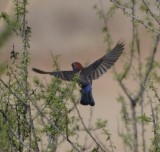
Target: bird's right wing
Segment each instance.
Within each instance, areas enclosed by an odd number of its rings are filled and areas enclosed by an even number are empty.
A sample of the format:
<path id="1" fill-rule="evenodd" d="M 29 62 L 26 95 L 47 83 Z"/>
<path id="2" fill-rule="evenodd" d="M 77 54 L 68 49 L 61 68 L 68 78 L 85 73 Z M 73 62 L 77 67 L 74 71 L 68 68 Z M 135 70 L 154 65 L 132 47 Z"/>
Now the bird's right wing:
<path id="1" fill-rule="evenodd" d="M 41 70 L 40 70 L 36 68 L 32 68 L 33 71 L 38 73 L 41 74 L 49 74 L 54 76 L 63 80 L 70 81 L 72 81 L 76 73 L 77 72 L 71 71 L 60 71 L 48 72 Z"/>

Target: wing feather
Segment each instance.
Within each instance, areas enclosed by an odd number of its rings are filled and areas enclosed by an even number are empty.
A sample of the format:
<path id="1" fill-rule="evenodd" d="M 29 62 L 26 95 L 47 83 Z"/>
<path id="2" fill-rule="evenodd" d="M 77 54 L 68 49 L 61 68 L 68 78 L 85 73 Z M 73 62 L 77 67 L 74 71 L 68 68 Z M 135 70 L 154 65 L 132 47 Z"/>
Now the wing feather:
<path id="1" fill-rule="evenodd" d="M 50 75 L 56 76 L 54 77 L 61 78 L 62 80 L 71 81 L 72 81 L 76 73 L 77 72 L 71 71 L 56 71 L 54 72 Z"/>
<path id="2" fill-rule="evenodd" d="M 91 79 L 92 80 L 96 79 L 100 77 L 102 75 L 110 68 L 111 68 L 112 64 L 113 66 L 114 64 L 118 59 L 122 53 L 124 49 L 124 43 L 120 43 L 118 42 L 116 46 L 108 53 L 98 60 L 93 63 L 87 67 L 83 69 L 82 68 L 82 73 L 80 74 L 83 74 L 88 75 Z"/>
<path id="3" fill-rule="evenodd" d="M 41 70 L 40 70 L 36 68 L 32 68 L 33 71 L 38 73 L 41 74 L 49 74 L 54 76 L 58 78 L 60 78 L 67 81 L 72 81 L 74 77 L 74 75 L 77 73 L 73 71 L 60 71 L 48 72 Z"/>
<path id="4" fill-rule="evenodd" d="M 124 49 L 124 43 L 117 43 L 117 45 L 108 53 L 101 58 L 90 65 L 88 67 L 81 69 L 81 74 L 80 72 L 81 78 L 88 76 L 89 76 L 91 80 L 97 79 L 98 78 L 106 72 L 118 59 L 122 53 Z M 48 72 L 44 71 L 34 68 L 32 70 L 38 73 L 43 74 L 49 74 L 67 81 L 72 81 L 74 77 L 77 72 L 75 71 L 60 71 Z"/>

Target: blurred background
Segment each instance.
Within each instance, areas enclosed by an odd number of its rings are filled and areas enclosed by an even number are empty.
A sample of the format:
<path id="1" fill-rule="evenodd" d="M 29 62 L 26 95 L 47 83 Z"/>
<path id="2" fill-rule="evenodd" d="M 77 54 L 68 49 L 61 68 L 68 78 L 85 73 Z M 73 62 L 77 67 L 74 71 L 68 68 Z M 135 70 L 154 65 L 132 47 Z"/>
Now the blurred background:
<path id="1" fill-rule="evenodd" d="M 54 55 L 60 55 L 59 62 L 62 70 L 71 70 L 71 63 L 76 61 L 81 62 L 84 66 L 91 63 L 104 55 L 108 47 L 106 43 L 104 43 L 104 36 L 102 29 L 104 26 L 104 22 L 97 16 L 93 6 L 98 3 L 99 5 L 99 0 L 44 0 L 33 0 L 35 1 L 30 1 L 28 6 L 29 12 L 27 16 L 29 25 L 31 27 L 32 31 L 30 54 L 31 60 L 29 70 L 31 76 L 37 76 L 42 79 L 44 76 L 31 72 L 31 67 L 36 67 L 48 71 L 52 71 L 53 61 L 50 51 L 52 51 Z M 118 137 L 117 132 L 120 108 L 120 105 L 118 104 L 116 99 L 121 92 L 117 82 L 114 79 L 112 70 L 110 70 L 99 79 L 93 82 L 93 95 L 96 103 L 93 109 L 93 124 L 97 118 L 109 120 L 107 127 L 112 135 L 112 139 L 117 150 L 116 151 L 120 151 L 123 147 L 122 141 Z M 126 45 L 125 50 L 126 54 L 127 54 L 131 38 L 132 30 L 130 19 L 125 16 L 119 9 L 115 15 L 111 18 L 107 24 L 112 35 L 113 40 L 112 47 L 114 47 L 119 40 L 124 41 Z M 0 49 L 0 63 L 7 63 L 10 57 L 10 53 L 12 50 L 12 45 L 14 44 L 16 50 L 20 52 L 21 47 L 18 45 L 21 41 L 13 34 Z M 140 33 L 143 33 L 142 48 L 146 53 L 150 47 L 150 40 L 144 28 L 140 26 Z M 0 12 L 5 11 L 10 14 L 12 14 L 12 1 L 8 0 L 0 0 Z M 79 105 L 78 107 L 82 116 L 84 121 L 87 122 L 89 118 L 90 108 L 89 106 L 83 106 Z M 101 0 L 105 11 L 111 6 L 111 1 Z M 122 58 L 115 65 L 115 69 L 121 68 Z M 0 19 L 0 32 L 4 31 L 4 24 Z M 45 76 L 49 82 L 51 77 Z M 131 82 L 129 82 L 131 87 L 135 85 Z"/>

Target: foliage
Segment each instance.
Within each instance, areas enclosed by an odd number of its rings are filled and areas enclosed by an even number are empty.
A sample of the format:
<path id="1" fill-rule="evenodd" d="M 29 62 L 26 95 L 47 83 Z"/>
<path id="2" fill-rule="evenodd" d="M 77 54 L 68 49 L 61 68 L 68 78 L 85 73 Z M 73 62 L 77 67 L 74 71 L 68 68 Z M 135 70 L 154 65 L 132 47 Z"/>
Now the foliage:
<path id="1" fill-rule="evenodd" d="M 104 26 L 103 31 L 107 38 L 105 38 L 109 48 L 111 44 L 112 40 L 112 35 L 109 31 L 108 20 L 116 14 L 117 8 L 123 12 L 126 17 L 131 18 L 132 22 L 132 38 L 131 43 L 129 48 L 130 52 L 129 55 L 125 52 L 123 57 L 125 61 L 123 65 L 123 69 L 121 72 L 117 72 L 114 68 L 114 74 L 117 81 L 123 92 L 117 99 L 121 106 L 121 121 L 119 125 L 121 125 L 123 129 L 119 126 L 118 133 L 123 142 L 125 151 L 132 151 L 136 152 L 141 151 L 146 152 L 148 148 L 150 151 L 154 151 L 158 152 L 160 148 L 158 143 L 160 143 L 159 138 L 159 125 L 158 121 L 160 116 L 158 111 L 159 107 L 159 95 L 158 91 L 159 85 L 159 61 L 155 61 L 155 57 L 158 50 L 158 46 L 160 38 L 160 31 L 159 27 L 160 23 L 159 19 L 160 15 L 159 1 L 149 1 L 143 0 L 140 2 L 133 0 L 129 2 L 113 0 L 111 0 L 111 10 L 109 9 L 106 13 L 103 6 L 103 1 L 100 0 L 100 4 L 93 7 L 96 9 L 99 16 L 104 22 Z M 152 48 L 149 55 L 146 60 L 143 60 L 143 53 L 141 47 L 142 43 L 140 38 L 139 27 L 140 24 L 145 27 L 152 42 Z M 153 133 L 152 146 L 150 147 L 146 144 L 147 142 L 145 136 L 146 132 Z M 131 84 L 127 83 L 131 79 L 138 87 L 134 89 L 129 89 Z M 152 130 L 148 130 L 144 129 L 148 126 L 152 126 Z M 144 109 L 150 108 L 150 114 Z M 141 137 L 138 135 L 141 134 Z"/>
<path id="2" fill-rule="evenodd" d="M 94 126 L 91 125 L 92 114 L 91 110 L 88 126 L 84 122 L 77 106 L 79 104 L 76 95 L 78 88 L 77 82 L 79 78 L 79 74 L 75 75 L 74 81 L 70 83 L 65 82 L 54 77 L 48 85 L 45 80 L 41 80 L 36 77 L 31 78 L 28 72 L 28 67 L 30 60 L 30 41 L 32 30 L 27 21 L 28 9 L 27 11 L 28 0 L 13 0 L 15 16 L 11 16 L 4 12 L 0 13 L 0 19 L 3 19 L 7 26 L 0 36 L 0 48 L 12 34 L 16 34 L 21 40 L 21 50 L 19 53 L 13 46 L 10 57 L 9 64 L 0 64 L 0 75 L 4 73 L 7 75 L 7 82 L 0 78 L 0 147 L 1 151 L 10 151 L 14 152 L 33 151 L 57 151 L 62 144 L 67 143 L 71 146 L 70 151 L 90 151 L 94 152 L 109 151 L 116 151 L 116 146 L 111 139 L 112 135 L 107 128 L 108 122 L 107 120 L 98 119 Z M 151 2 L 147 2 L 144 0 L 137 2 L 133 0 L 127 3 L 122 1 L 111 0 L 111 5 L 106 13 L 101 0 L 93 7 L 99 17 L 104 23 L 102 30 L 105 35 L 104 42 L 107 43 L 107 50 L 110 50 L 113 42 L 111 33 L 109 29 L 108 22 L 115 15 L 118 7 L 132 22 L 132 38 L 129 50 L 129 57 L 125 52 L 123 57 L 125 61 L 121 72 L 117 72 L 114 68 L 114 76 L 120 87 L 123 92 L 117 99 L 121 106 L 120 117 L 120 122 L 118 130 L 118 134 L 124 145 L 124 150 L 137 152 L 141 150 L 145 152 L 148 150 L 151 152 L 158 152 L 160 149 L 160 129 L 159 121 L 160 99 L 158 90 L 160 81 L 159 74 L 159 69 L 160 65 L 159 61 L 155 61 L 155 57 L 157 52 L 160 36 L 160 32 L 158 28 L 159 24 L 159 13 L 153 11 L 150 7 Z M 140 40 L 139 26 L 140 24 L 145 27 L 152 42 L 151 52 L 145 61 L 142 59 L 141 38 Z M 53 57 L 53 66 L 55 70 L 59 70 L 58 60 L 57 57 Z M 137 86 L 134 91 L 129 89 L 130 85 L 127 81 L 131 79 Z M 150 145 L 146 144 L 146 132 L 152 133 Z M 100 132 L 102 137 L 105 138 L 105 142 L 101 142 L 96 135 L 92 135 L 97 131 Z M 86 135 L 84 139 L 84 145 L 79 139 L 83 133 Z M 137 8 L 142 14 L 141 18 L 137 17 Z M 154 8 L 160 9 L 158 0 Z M 147 126 L 152 126 L 152 130 L 146 130 Z M 150 108 L 150 114 L 144 110 Z M 89 144 L 90 140 L 93 144 Z M 134 64 L 135 59 L 137 64 Z"/>
<path id="3" fill-rule="evenodd" d="M 21 45 L 20 43 L 21 50 L 20 52 L 16 50 L 14 44 L 10 56 L 10 60 L 7 65 L 3 64 L 1 66 L 1 74 L 4 70 L 7 77 L 7 82 L 0 78 L 0 87 L 1 91 L 0 102 L 0 149 L 3 151 L 20 151 L 18 152 L 27 151 L 56 151 L 59 146 L 67 141 L 71 146 L 71 151 L 82 151 L 82 149 L 90 149 L 82 145 L 79 141 L 80 132 L 86 132 L 86 141 L 88 137 L 95 142 L 92 148 L 98 147 L 99 151 L 105 151 L 103 146 L 95 139 L 90 130 L 96 130 L 100 127 L 91 128 L 87 128 L 83 120 L 77 107 L 78 102 L 75 99 L 74 93 L 77 89 L 77 82 L 79 78 L 79 74 L 75 75 L 73 82 L 67 83 L 59 79 L 53 78 L 49 84 L 47 84 L 36 77 L 30 78 L 28 71 L 28 67 L 30 60 L 30 46 L 31 28 L 28 24 L 27 19 L 28 9 L 27 11 L 28 0 L 14 0 L 13 3 L 15 7 L 15 12 L 13 17 L 4 12 L 1 13 L 0 18 L 4 20 L 7 26 L 6 30 L 2 34 L 0 37 L 4 38 L 0 42 L 0 46 L 2 46 L 12 34 L 16 34 L 21 40 Z M 53 57 L 54 66 L 55 70 L 59 70 L 59 66 L 57 61 L 58 57 Z M 103 129 L 106 127 L 104 123 L 100 128 Z M 77 111 L 77 115 L 73 114 Z"/>

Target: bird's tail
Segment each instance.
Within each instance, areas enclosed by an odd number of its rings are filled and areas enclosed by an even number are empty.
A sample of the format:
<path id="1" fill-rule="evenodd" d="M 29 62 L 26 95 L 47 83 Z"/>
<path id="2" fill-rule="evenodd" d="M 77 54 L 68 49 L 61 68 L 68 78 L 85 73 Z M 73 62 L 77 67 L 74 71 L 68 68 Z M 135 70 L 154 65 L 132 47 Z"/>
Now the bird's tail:
<path id="1" fill-rule="evenodd" d="M 81 94 L 81 98 L 80 103 L 83 105 L 87 105 L 94 106 L 95 104 L 92 94 L 92 90 L 91 85 L 87 86 L 84 86 L 86 87 L 82 86 Z"/>
<path id="2" fill-rule="evenodd" d="M 48 72 L 40 70 L 36 68 L 32 68 L 33 71 L 38 73 L 41 74 L 53 74 L 53 72 Z"/>

